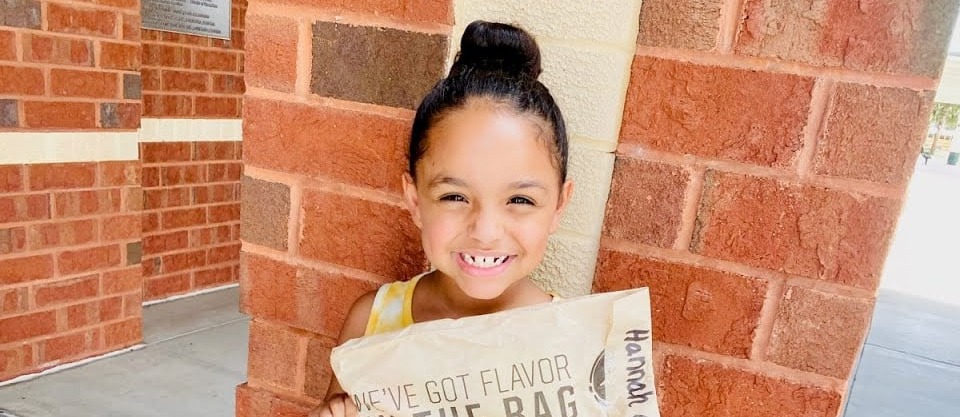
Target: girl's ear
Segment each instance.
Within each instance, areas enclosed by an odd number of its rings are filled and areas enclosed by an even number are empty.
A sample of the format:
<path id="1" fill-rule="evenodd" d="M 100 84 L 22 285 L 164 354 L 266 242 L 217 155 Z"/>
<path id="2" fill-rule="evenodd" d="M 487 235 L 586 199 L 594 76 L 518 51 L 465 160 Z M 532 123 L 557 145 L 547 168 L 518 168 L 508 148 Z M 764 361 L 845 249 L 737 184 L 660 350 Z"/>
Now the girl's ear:
<path id="1" fill-rule="evenodd" d="M 552 234 L 558 230 L 562 217 L 571 199 L 574 187 L 574 184 L 572 180 L 567 180 L 562 186 L 560 192 L 560 196 L 557 207 L 550 225 L 550 233 Z"/>
<path id="2" fill-rule="evenodd" d="M 411 216 L 414 223 L 418 228 L 422 228 L 421 213 L 420 215 L 419 197 L 414 180 L 409 173 L 404 173 L 402 177 L 404 203 Z"/>

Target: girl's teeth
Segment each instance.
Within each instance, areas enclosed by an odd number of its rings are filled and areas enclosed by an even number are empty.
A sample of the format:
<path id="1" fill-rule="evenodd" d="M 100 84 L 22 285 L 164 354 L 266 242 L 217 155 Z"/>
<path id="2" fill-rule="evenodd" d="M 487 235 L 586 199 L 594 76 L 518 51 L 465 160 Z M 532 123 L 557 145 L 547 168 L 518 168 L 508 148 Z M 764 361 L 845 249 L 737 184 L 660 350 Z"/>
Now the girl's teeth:
<path id="1" fill-rule="evenodd" d="M 503 263 L 507 258 L 507 256 L 495 257 L 476 256 L 472 256 L 467 254 L 463 254 L 463 259 L 469 264 L 476 267 L 483 268 L 491 268 L 499 265 Z"/>

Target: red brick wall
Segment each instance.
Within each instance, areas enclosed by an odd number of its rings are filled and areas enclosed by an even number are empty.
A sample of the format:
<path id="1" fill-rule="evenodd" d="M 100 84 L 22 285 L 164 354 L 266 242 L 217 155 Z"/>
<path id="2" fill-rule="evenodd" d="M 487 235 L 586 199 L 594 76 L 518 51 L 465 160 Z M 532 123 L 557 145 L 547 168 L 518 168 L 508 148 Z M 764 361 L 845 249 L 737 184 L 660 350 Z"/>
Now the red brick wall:
<path id="1" fill-rule="evenodd" d="M 148 301 L 238 282 L 239 242 L 239 212 L 240 142 L 204 142 L 200 132 L 191 132 L 188 137 L 174 138 L 180 142 L 149 142 L 142 144 L 141 151 L 145 171 L 144 182 L 145 203 L 144 222 L 144 296 Z M 144 117 L 165 119 L 176 118 L 211 119 L 240 117 L 244 88 L 244 21 L 247 7 L 245 0 L 235 0 L 232 4 L 232 37 L 230 41 L 146 29 L 142 31 L 143 53 L 142 79 L 143 85 Z"/>
<path id="2" fill-rule="evenodd" d="M 142 30 L 143 56 L 142 74 L 143 86 L 144 117 L 239 118 L 241 113 L 241 101 L 244 88 L 244 63 L 243 59 L 244 39 L 244 18 L 246 11 L 246 0 L 233 0 L 232 5 L 232 35 L 229 41 L 197 36 L 149 30 Z"/>
<path id="3" fill-rule="evenodd" d="M 243 311 L 252 316 L 248 379 L 237 391 L 237 415 L 247 417 L 277 415 L 302 416 L 325 395 L 330 374 L 328 356 L 348 308 L 357 297 L 381 283 L 417 273 L 425 268 L 417 231 L 400 206 L 399 178 L 404 169 L 405 137 L 412 120 L 414 103 L 441 75 L 452 19 L 452 7 L 449 1 L 411 2 L 253 1 L 247 14 L 247 89 L 244 108 L 244 169 L 242 205 L 241 303 Z M 349 60 L 340 59 L 342 50 L 357 51 Z"/>
<path id="4" fill-rule="evenodd" d="M 141 339 L 140 209 L 139 162 L 122 162 L 13 165 L 0 165 L 0 381 L 53 366 L 131 345 Z"/>
<path id="5" fill-rule="evenodd" d="M 2 155 L 6 165 L 0 165 L 0 381 L 135 344 L 141 340 L 140 210 L 139 163 L 130 151 L 130 161 L 14 164 L 16 155 Z M 119 134 L 113 131 L 136 129 L 140 123 L 140 86 L 139 1 L 76 2 L 13 0 L 0 3 L 0 129 L 5 141 L 17 140 L 17 132 L 96 130 L 106 136 Z M 39 139 L 25 136 L 21 147 L 5 143 L 26 158 L 36 158 Z M 76 146 L 69 133 L 55 138 L 64 147 Z M 129 132 L 121 140 L 137 140 Z M 104 150 L 104 154 L 119 154 L 113 150 Z"/>
<path id="6" fill-rule="evenodd" d="M 143 199 L 143 253 L 144 299 L 153 300 L 237 282 L 239 273 L 240 229 L 239 197 L 242 166 L 239 161 L 241 142 L 155 142 L 141 144 Z"/>
<path id="7" fill-rule="evenodd" d="M 111 128 L 130 129 L 138 127 L 140 112 L 139 69 L 140 65 L 138 32 L 125 29 L 139 27 L 139 2 L 135 0 L 108 0 L 88 3 L 26 0 L 11 0 L 0 5 L 0 129 L 21 128 L 26 129 L 49 128 L 76 129 Z"/>
<path id="8" fill-rule="evenodd" d="M 775 3 L 758 0 L 644 0 L 641 23 L 594 287 L 601 292 L 649 285 L 652 295 L 659 393 L 664 416 L 840 416 L 849 379 L 866 334 L 883 263 L 918 152 L 957 9 L 957 2 L 934 0 L 899 2 L 829 2 L 814 8 L 812 0 Z"/>

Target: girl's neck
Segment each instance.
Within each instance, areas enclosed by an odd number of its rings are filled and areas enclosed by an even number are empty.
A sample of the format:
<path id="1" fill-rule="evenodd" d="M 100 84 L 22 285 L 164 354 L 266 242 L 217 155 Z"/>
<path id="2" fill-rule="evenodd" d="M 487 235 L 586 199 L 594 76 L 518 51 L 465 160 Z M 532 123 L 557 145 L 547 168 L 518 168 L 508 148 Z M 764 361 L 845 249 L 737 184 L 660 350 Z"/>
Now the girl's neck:
<path id="1" fill-rule="evenodd" d="M 464 293 L 455 282 L 440 271 L 434 271 L 427 280 L 431 287 L 429 292 L 439 315 L 449 318 L 458 318 L 492 313 L 532 304 L 529 300 L 542 292 L 526 277 L 508 287 L 498 298 L 487 300 L 477 299 L 470 297 Z"/>

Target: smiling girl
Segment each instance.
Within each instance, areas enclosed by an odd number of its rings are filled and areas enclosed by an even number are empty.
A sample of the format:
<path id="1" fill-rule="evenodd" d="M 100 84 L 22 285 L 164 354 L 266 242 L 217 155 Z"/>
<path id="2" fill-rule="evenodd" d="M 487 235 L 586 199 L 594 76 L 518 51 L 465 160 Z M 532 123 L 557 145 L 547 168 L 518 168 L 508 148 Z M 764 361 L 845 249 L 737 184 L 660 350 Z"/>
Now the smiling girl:
<path id="1" fill-rule="evenodd" d="M 404 203 L 421 232 L 424 252 L 434 269 L 411 280 L 389 284 L 356 300 L 340 334 L 340 344 L 355 338 L 402 329 L 414 323 L 487 314 L 551 301 L 555 297 L 542 291 L 529 277 L 543 259 L 549 235 L 555 232 L 574 188 L 567 176 L 568 142 L 562 115 L 549 90 L 537 79 L 541 72 L 539 46 L 527 32 L 514 26 L 478 21 L 468 25 L 461 41 L 460 51 L 448 75 L 427 94 L 416 111 L 409 147 L 409 172 L 403 176 Z M 313 412 L 321 416 L 337 417 L 357 415 L 357 409 L 334 378 L 326 403 Z"/>

